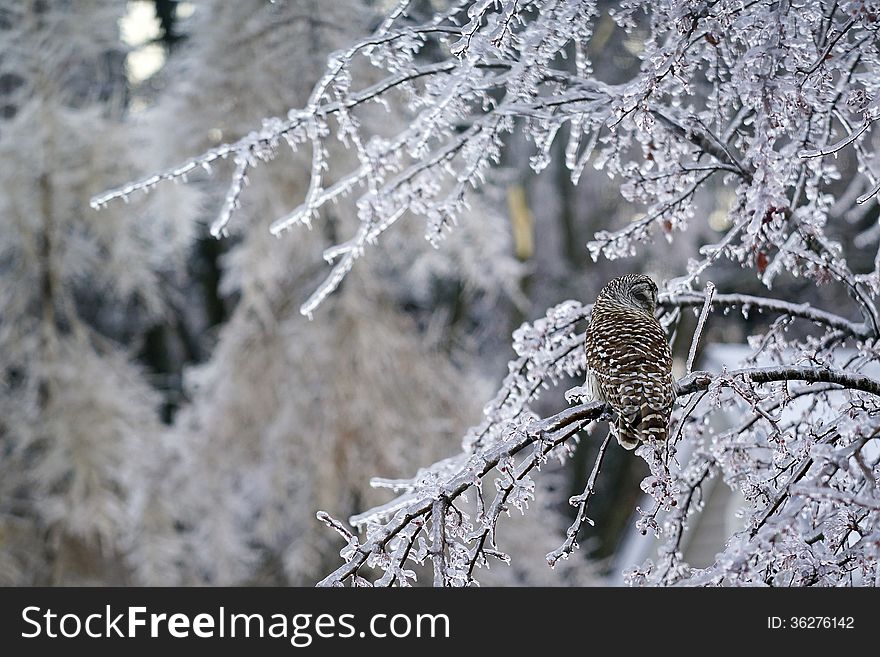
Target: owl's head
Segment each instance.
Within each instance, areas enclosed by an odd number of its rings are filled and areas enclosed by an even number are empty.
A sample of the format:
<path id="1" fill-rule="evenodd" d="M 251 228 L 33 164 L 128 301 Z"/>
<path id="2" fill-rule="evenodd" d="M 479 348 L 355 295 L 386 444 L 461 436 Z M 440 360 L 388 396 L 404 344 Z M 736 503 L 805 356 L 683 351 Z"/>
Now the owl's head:
<path id="1" fill-rule="evenodd" d="M 617 277 L 608 282 L 599 294 L 598 300 L 608 300 L 646 312 L 653 316 L 656 309 L 658 293 L 658 287 L 650 277 L 640 274 L 630 274 Z"/>

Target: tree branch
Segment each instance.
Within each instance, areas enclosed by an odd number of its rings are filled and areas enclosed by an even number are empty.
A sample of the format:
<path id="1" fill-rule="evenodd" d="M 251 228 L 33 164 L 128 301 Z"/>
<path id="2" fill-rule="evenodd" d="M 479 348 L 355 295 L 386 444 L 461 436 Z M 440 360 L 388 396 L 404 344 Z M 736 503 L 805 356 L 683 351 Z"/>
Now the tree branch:
<path id="1" fill-rule="evenodd" d="M 539 440 L 553 446 L 564 443 L 591 422 L 599 419 L 606 406 L 597 401 L 567 408 L 534 424 L 524 431 L 516 432 L 507 440 L 474 454 L 436 490 L 437 494 L 451 502 L 474 485 L 476 481 L 488 474 L 503 458 L 513 456 Z M 746 379 L 755 384 L 794 380 L 816 383 L 832 383 L 847 389 L 862 391 L 880 397 L 880 381 L 864 376 L 833 369 L 822 369 L 799 366 L 748 368 L 717 375 L 704 371 L 695 372 L 677 381 L 677 395 L 681 396 L 708 389 L 715 380 L 722 385 L 737 378 Z M 349 561 L 319 582 L 318 586 L 337 586 L 360 568 L 374 552 L 381 550 L 416 518 L 425 518 L 434 508 L 436 497 L 427 494 L 397 512 L 390 521 L 370 533 L 370 539 L 353 550 Z"/>
<path id="2" fill-rule="evenodd" d="M 740 294 L 715 294 L 711 306 L 731 307 L 735 306 L 744 307 L 753 307 L 805 319 L 843 331 L 853 337 L 861 340 L 876 337 L 873 331 L 864 323 L 856 323 L 840 316 L 823 310 L 817 309 L 806 303 L 797 304 L 777 299 Z M 687 307 L 702 306 L 705 301 L 705 294 L 701 292 L 688 292 L 679 294 L 665 294 L 660 296 L 659 302 L 660 306 Z"/>
<path id="3" fill-rule="evenodd" d="M 681 138 L 692 143 L 700 148 L 705 153 L 712 156 L 720 163 L 731 166 L 746 182 L 751 183 L 754 174 L 735 157 L 724 142 L 705 128 L 699 128 L 692 126 L 685 127 L 664 112 L 654 108 L 650 113 L 672 132 Z"/>
<path id="4" fill-rule="evenodd" d="M 577 546 L 576 537 L 584 522 L 592 526 L 594 522 L 586 515 L 590 499 L 595 491 L 595 483 L 603 462 L 606 450 L 612 436 L 610 430 L 599 448 L 593 468 L 583 491 L 580 495 L 570 498 L 569 502 L 573 505 L 578 505 L 578 510 L 574 521 L 566 532 L 566 539 L 562 545 L 546 555 L 548 565 L 553 569 L 559 560 L 567 558 Z"/>
<path id="5" fill-rule="evenodd" d="M 711 306 L 715 293 L 715 285 L 710 280 L 707 285 L 703 294 L 704 300 L 696 328 L 694 332 L 690 349 L 688 355 L 686 366 L 686 374 L 690 374 L 694 364 L 699 343 Z"/>
<path id="6" fill-rule="evenodd" d="M 744 378 L 755 384 L 761 384 L 782 381 L 803 381 L 811 383 L 832 383 L 847 389 L 862 391 L 880 397 L 880 381 L 861 375 L 853 374 L 840 370 L 801 366 L 747 368 L 730 372 L 723 376 L 729 379 Z M 706 389 L 717 376 L 705 371 L 698 371 L 679 380 L 679 396 Z"/>

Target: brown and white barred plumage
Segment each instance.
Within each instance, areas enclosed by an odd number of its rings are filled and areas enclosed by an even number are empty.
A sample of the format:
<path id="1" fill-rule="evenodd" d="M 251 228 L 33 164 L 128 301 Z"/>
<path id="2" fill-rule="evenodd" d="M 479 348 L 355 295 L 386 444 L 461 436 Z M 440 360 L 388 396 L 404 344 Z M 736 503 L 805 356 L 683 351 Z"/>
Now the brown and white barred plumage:
<path id="1" fill-rule="evenodd" d="M 631 274 L 612 279 L 601 291 L 592 310 L 586 341 L 587 370 L 586 385 L 593 398 L 608 403 L 617 415 L 616 438 L 625 449 L 632 449 L 650 436 L 660 440 L 666 440 L 671 409 L 675 398 L 675 386 L 672 374 L 672 356 L 665 332 L 654 315 L 657 298 L 657 285 L 645 275 Z"/>

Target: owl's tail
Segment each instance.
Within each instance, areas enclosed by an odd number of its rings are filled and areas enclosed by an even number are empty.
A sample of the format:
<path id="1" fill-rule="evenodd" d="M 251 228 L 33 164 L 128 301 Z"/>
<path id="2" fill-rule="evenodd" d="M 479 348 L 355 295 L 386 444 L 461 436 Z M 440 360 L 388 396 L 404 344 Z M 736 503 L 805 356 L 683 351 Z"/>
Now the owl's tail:
<path id="1" fill-rule="evenodd" d="M 617 420 L 617 439 L 620 445 L 626 449 L 633 450 L 642 442 L 652 438 L 658 441 L 666 441 L 668 433 L 669 410 L 659 410 L 645 404 L 636 413 L 629 415 L 619 414 Z"/>

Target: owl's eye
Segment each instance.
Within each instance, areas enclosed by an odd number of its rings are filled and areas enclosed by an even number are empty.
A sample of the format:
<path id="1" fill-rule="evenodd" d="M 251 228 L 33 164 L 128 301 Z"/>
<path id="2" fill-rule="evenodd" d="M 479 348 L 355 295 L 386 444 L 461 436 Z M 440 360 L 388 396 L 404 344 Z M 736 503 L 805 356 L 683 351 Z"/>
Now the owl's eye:
<path id="1" fill-rule="evenodd" d="M 654 301 L 654 297 L 653 292 L 650 288 L 646 286 L 642 286 L 634 289 L 632 293 L 635 299 L 648 305 L 652 304 Z"/>

